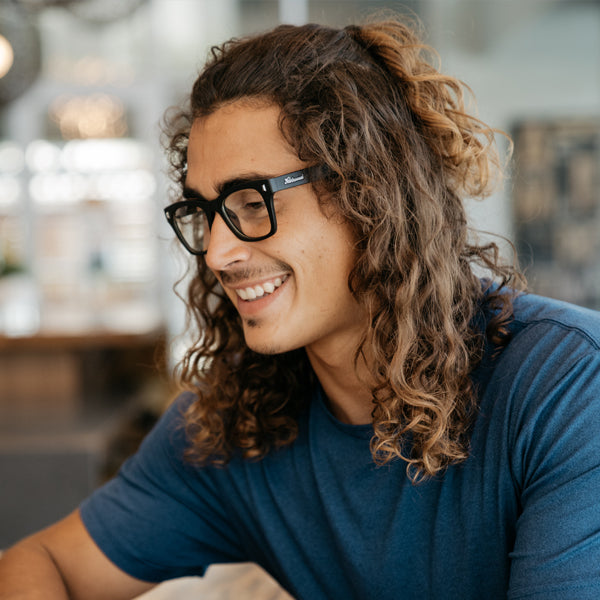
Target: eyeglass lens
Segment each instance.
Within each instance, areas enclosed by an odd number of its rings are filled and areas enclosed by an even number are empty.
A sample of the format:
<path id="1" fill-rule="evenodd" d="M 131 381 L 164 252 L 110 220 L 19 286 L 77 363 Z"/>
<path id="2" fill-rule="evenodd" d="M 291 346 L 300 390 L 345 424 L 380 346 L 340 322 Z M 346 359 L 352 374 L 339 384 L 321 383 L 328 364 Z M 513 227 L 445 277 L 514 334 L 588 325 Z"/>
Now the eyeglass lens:
<path id="1" fill-rule="evenodd" d="M 266 203 L 259 191 L 252 189 L 242 189 L 232 192 L 224 201 L 224 207 L 231 225 L 240 233 L 250 238 L 257 238 L 270 234 L 271 224 Z M 188 244 L 195 250 L 206 250 L 210 240 L 210 228 L 212 224 L 213 215 L 209 218 L 203 209 L 197 207 L 182 207 L 174 215 L 178 228 Z"/>

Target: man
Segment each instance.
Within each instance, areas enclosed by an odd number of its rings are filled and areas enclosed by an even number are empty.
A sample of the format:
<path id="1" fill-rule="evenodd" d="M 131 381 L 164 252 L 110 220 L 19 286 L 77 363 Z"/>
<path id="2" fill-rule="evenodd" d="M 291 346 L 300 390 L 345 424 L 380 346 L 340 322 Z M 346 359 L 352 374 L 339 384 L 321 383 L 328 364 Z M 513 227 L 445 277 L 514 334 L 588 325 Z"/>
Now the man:
<path id="1" fill-rule="evenodd" d="M 470 241 L 462 198 L 485 195 L 491 184 L 493 131 L 465 112 L 460 83 L 434 70 L 416 34 L 401 22 L 387 21 L 337 30 L 319 26 L 285 27 L 217 49 L 193 87 L 190 110 L 171 122 L 170 161 L 183 195 L 165 211 L 177 235 L 197 260 L 187 302 L 200 332 L 182 363 L 181 376 L 186 388 L 119 475 L 62 522 L 16 545 L 0 563 L 0 598 L 130 598 L 166 578 L 202 574 L 210 563 L 257 561 L 297 598 L 460 598 L 598 598 L 600 590 L 600 318 L 596 313 L 519 292 L 519 273 L 499 261 L 495 247 Z M 474 264 L 487 268 L 490 278 L 479 280 L 473 273 Z"/>

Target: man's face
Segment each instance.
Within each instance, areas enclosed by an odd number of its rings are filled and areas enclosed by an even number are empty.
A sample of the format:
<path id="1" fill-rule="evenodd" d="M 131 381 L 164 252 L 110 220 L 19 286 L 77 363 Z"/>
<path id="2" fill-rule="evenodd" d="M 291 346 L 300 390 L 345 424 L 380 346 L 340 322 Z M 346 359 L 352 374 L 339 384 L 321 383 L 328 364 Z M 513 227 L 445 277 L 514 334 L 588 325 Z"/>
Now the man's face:
<path id="1" fill-rule="evenodd" d="M 350 294 L 347 282 L 354 259 L 353 243 L 348 226 L 335 216 L 328 218 L 324 213 L 310 184 L 276 192 L 274 196 L 278 230 L 274 236 L 258 242 L 246 242 L 235 237 L 218 214 L 213 223 L 205 260 L 220 282 L 241 316 L 246 341 L 249 347 L 260 353 L 279 353 L 302 347 L 319 352 L 323 358 L 351 343 L 353 350 L 364 323 L 361 310 Z M 210 200 L 217 197 L 220 184 L 237 178 L 260 179 L 283 175 L 306 167 L 285 140 L 278 127 L 279 107 L 236 102 L 194 122 L 189 139 L 186 186 Z"/>

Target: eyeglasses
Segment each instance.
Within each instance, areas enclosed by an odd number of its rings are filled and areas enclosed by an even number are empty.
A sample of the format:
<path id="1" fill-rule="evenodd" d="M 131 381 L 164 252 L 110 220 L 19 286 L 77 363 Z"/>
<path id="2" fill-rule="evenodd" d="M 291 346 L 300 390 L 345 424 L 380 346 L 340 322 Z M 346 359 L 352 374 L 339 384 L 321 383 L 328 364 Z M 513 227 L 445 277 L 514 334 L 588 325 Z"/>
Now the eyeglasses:
<path id="1" fill-rule="evenodd" d="M 216 199 L 208 201 L 192 190 L 184 189 L 184 200 L 172 204 L 164 209 L 165 215 L 178 238 L 190 253 L 196 255 L 205 255 L 210 239 L 210 233 L 216 214 L 220 215 L 229 228 L 242 241 L 260 241 L 275 234 L 277 227 L 273 196 L 276 192 L 313 182 L 322 177 L 322 168 L 317 166 L 307 168 L 269 179 L 232 181 L 225 186 L 222 192 Z"/>

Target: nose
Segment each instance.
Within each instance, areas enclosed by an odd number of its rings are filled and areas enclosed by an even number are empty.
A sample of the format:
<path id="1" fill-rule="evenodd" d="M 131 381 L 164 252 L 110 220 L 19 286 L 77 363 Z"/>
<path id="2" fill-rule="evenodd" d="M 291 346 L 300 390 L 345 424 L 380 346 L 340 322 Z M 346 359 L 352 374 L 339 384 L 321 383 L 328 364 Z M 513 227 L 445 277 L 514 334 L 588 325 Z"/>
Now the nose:
<path id="1" fill-rule="evenodd" d="M 250 253 L 248 242 L 239 239 L 229 228 L 221 216 L 217 214 L 213 222 L 210 232 L 206 254 L 204 258 L 207 265 L 212 271 L 220 271 L 225 270 L 232 264 L 248 260 Z"/>

